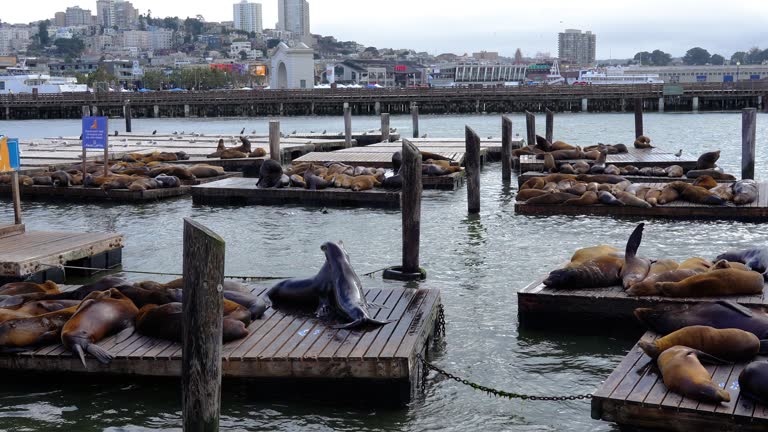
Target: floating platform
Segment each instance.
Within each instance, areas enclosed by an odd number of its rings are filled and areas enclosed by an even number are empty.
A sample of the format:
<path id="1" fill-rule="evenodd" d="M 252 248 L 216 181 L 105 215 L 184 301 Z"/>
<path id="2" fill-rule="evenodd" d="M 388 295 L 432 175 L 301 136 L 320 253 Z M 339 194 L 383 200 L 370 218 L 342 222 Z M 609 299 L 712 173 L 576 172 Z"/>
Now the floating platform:
<path id="1" fill-rule="evenodd" d="M 261 379 L 293 386 L 337 385 L 342 382 L 351 382 L 357 385 L 356 399 L 378 397 L 399 404 L 409 403 L 420 382 L 421 368 L 416 358 L 417 354 L 425 355 L 434 334 L 440 303 L 440 291 L 436 289 L 378 288 L 365 290 L 367 300 L 385 307 L 371 309 L 374 319 L 392 321 L 384 326 L 350 330 L 333 329 L 332 324 L 317 319 L 311 311 L 301 313 L 268 308 L 262 318 L 251 323 L 248 337 L 224 344 L 222 351 L 222 374 L 224 378 L 257 380 Z M 13 371 L 81 373 L 95 376 L 104 375 L 180 377 L 181 373 L 182 344 L 135 334 L 119 344 L 114 335 L 97 343 L 115 356 L 109 365 L 100 364 L 94 357 L 86 355 L 87 368 L 83 368 L 79 359 L 59 344 L 44 347 L 28 353 L 0 355 L 0 370 Z M 262 295 L 264 290 L 254 290 L 253 294 Z"/>
<path id="2" fill-rule="evenodd" d="M 655 430 L 686 431 L 768 431 L 768 406 L 755 402 L 741 395 L 738 380 L 739 375 L 748 363 L 742 363 L 720 366 L 705 366 L 712 378 L 713 382 L 730 393 L 731 401 L 727 403 L 715 404 L 695 401 L 668 390 L 664 384 L 657 368 L 653 367 L 645 368 L 650 359 L 636 344 L 617 367 L 593 395 L 591 402 L 591 414 L 593 419 L 617 423 L 621 428 L 639 428 Z M 642 337 L 647 340 L 653 340 L 659 336 L 649 331 Z M 768 360 L 767 356 L 758 356 L 755 360 Z"/>
<path id="3" fill-rule="evenodd" d="M 758 197 L 753 203 L 737 206 L 733 205 L 723 206 L 718 206 L 698 204 L 677 200 L 671 203 L 647 208 L 598 204 L 587 206 L 566 206 L 558 204 L 544 205 L 534 205 L 521 202 L 515 203 L 515 212 L 518 214 L 536 216 L 567 215 L 625 216 L 626 217 L 690 219 L 716 219 L 754 221 L 768 221 L 768 183 L 758 183 Z M 640 183 L 641 186 L 654 186 L 650 183 Z"/>
<path id="4" fill-rule="evenodd" d="M 232 178 L 192 187 L 191 192 L 194 204 L 270 205 L 291 203 L 307 205 L 400 208 L 400 190 L 392 190 L 376 189 L 356 192 L 348 189 L 334 188 L 329 188 L 322 190 L 312 190 L 292 187 L 286 188 L 256 188 L 256 180 L 249 178 Z"/>
<path id="5" fill-rule="evenodd" d="M 607 155 L 606 160 L 606 164 L 612 164 L 620 167 L 630 165 L 640 168 L 649 167 L 666 167 L 674 165 L 679 165 L 685 170 L 695 169 L 697 164 L 697 159 L 677 158 L 674 154 L 652 149 L 641 149 L 629 148 L 628 153 L 614 154 Z M 521 155 L 515 165 L 520 172 L 542 172 L 544 169 L 544 163 L 543 159 L 537 159 L 537 155 Z M 558 160 L 556 164 L 572 163 L 578 162 L 577 160 Z M 584 160 L 588 162 L 595 162 L 588 160 Z"/>
<path id="6" fill-rule="evenodd" d="M 665 177 L 641 176 L 634 176 L 624 175 L 623 177 L 627 180 L 633 183 L 653 183 L 657 185 L 660 183 L 667 183 L 675 181 L 681 181 L 689 183 L 692 183 L 697 179 L 693 178 L 681 177 L 677 178 Z M 544 177 L 550 174 L 547 173 L 538 172 L 525 172 L 517 177 L 518 181 L 518 186 L 520 186 L 531 178 L 538 177 Z M 717 180 L 718 183 L 732 183 L 737 180 Z"/>
<path id="7" fill-rule="evenodd" d="M 582 289 L 555 289 L 544 286 L 542 278 L 517 292 L 518 304 L 518 316 L 520 324 L 525 326 L 567 329 L 575 327 L 584 328 L 622 328 L 630 330 L 645 329 L 632 313 L 637 308 L 652 308 L 660 305 L 709 302 L 724 300 L 735 301 L 745 305 L 768 306 L 768 287 L 764 288 L 763 295 L 683 298 L 677 298 L 657 296 L 628 296 L 620 285 L 611 287 Z"/>
<path id="8" fill-rule="evenodd" d="M 64 274 L 59 268 L 51 267 L 68 264 L 87 267 L 110 268 L 120 265 L 122 258 L 123 236 L 113 233 L 86 233 L 43 231 L 26 231 L 24 225 L 13 225 L 9 226 L 0 226 L 0 281 L 8 281 L 29 280 L 41 283 L 48 279 L 63 283 Z"/>

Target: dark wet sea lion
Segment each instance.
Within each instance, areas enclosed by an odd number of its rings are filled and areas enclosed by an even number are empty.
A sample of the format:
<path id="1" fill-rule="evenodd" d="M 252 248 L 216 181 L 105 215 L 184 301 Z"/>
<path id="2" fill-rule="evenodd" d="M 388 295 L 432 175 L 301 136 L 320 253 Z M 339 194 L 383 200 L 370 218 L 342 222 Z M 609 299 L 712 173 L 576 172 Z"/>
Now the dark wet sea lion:
<path id="1" fill-rule="evenodd" d="M 381 321 L 371 318 L 369 307 L 362 289 L 362 283 L 349 262 L 349 257 L 342 243 L 325 242 L 321 247 L 326 257 L 326 261 L 329 265 L 329 271 L 332 293 L 329 297 L 330 304 L 338 314 L 350 321 L 346 324 L 335 326 L 337 328 L 352 328 L 365 325 L 386 325 L 390 321 Z"/>
<path id="2" fill-rule="evenodd" d="M 397 174 L 389 177 L 386 177 L 382 183 L 382 188 L 393 189 L 398 189 L 402 188 L 403 183 L 401 174 Z"/>
<path id="3" fill-rule="evenodd" d="M 51 176 L 53 186 L 58 187 L 67 187 L 71 186 L 72 182 L 71 175 L 64 171 L 55 171 Z"/>
<path id="4" fill-rule="evenodd" d="M 716 163 L 720 156 L 720 150 L 715 151 L 703 153 L 698 159 L 696 169 L 699 170 L 707 169 L 711 169 L 716 167 Z"/>
<path id="5" fill-rule="evenodd" d="M 714 169 L 698 170 L 690 170 L 685 174 L 687 178 L 696 178 L 700 176 L 706 175 L 710 176 L 716 180 L 737 180 L 733 175 L 723 173 L 719 167 Z"/>
<path id="6" fill-rule="evenodd" d="M 46 175 L 40 175 L 38 176 L 32 176 L 32 180 L 34 185 L 51 186 L 53 185 L 52 179 L 50 176 Z"/>
<path id="7" fill-rule="evenodd" d="M 180 342 L 182 338 L 183 307 L 182 303 L 175 302 L 162 305 L 146 305 L 139 310 L 136 316 L 136 328 L 139 333 L 147 336 Z M 222 337 L 224 343 L 234 340 L 241 339 L 249 334 L 244 323 L 238 320 L 228 318 L 224 318 L 222 324 Z"/>
<path id="8" fill-rule="evenodd" d="M 330 265 L 326 261 L 316 275 L 311 278 L 303 279 L 288 279 L 280 282 L 267 290 L 266 295 L 272 303 L 277 304 L 285 303 L 290 304 L 294 303 L 303 304 L 317 305 L 320 297 L 325 297 L 329 295 L 331 291 L 330 282 Z"/>
<path id="9" fill-rule="evenodd" d="M 670 297 L 698 297 L 732 295 L 754 295 L 763 293 L 764 281 L 762 274 L 752 271 L 746 271 L 733 268 L 722 268 L 691 276 L 678 282 L 657 282 L 654 286 L 662 295 Z"/>
<path id="10" fill-rule="evenodd" d="M 291 187 L 307 188 L 307 185 L 302 176 L 297 174 L 293 174 L 289 176 L 289 178 L 291 183 Z"/>
<path id="11" fill-rule="evenodd" d="M 556 150 L 552 148 L 553 146 L 546 138 L 539 136 L 541 135 L 536 135 L 535 138 L 536 143 L 536 147 L 540 149 L 545 152 L 549 152 L 554 150 Z"/>
<path id="12" fill-rule="evenodd" d="M 724 260 L 743 263 L 749 268 L 754 271 L 761 273 L 766 277 L 766 273 L 768 270 L 768 248 L 757 247 L 738 250 L 731 250 L 717 256 L 715 260 Z"/>
<path id="13" fill-rule="evenodd" d="M 712 382 L 710 374 L 701 364 L 700 360 L 707 357 L 701 352 L 685 346 L 674 346 L 664 351 L 657 359 L 657 364 L 661 373 L 665 386 L 674 392 L 693 399 L 717 403 L 730 401 L 730 394 Z"/>
<path id="14" fill-rule="evenodd" d="M 640 223 L 633 231 L 627 242 L 624 256 L 625 262 L 622 268 L 620 275 L 624 289 L 627 289 L 633 285 L 645 279 L 650 269 L 651 263 L 650 259 L 642 258 L 637 256 L 637 251 L 641 243 L 644 227 L 644 223 Z"/>
<path id="15" fill-rule="evenodd" d="M 261 318 L 268 307 L 262 299 L 249 293 L 245 293 L 237 291 L 231 291 L 225 289 L 223 295 L 228 300 L 236 303 L 247 309 L 249 312 L 251 321 Z"/>
<path id="16" fill-rule="evenodd" d="M 317 190 L 324 189 L 330 186 L 330 182 L 327 181 L 321 177 L 314 174 L 311 166 L 304 172 L 303 178 L 307 188 L 311 190 Z"/>
<path id="17" fill-rule="evenodd" d="M 32 317 L 10 320 L 0 324 L 0 350 L 8 350 L 13 351 L 25 348 L 55 343 L 60 340 L 60 334 L 61 330 L 74 314 L 78 307 L 74 306 L 72 307 L 49 313 Z"/>
<path id="18" fill-rule="evenodd" d="M 420 153 L 422 157 L 422 161 L 425 162 L 430 159 L 437 161 L 454 161 L 451 158 L 434 153 L 426 151 L 420 151 Z M 393 160 L 393 166 L 394 164 L 394 158 Z"/>
<path id="19" fill-rule="evenodd" d="M 615 205 L 621 206 L 625 205 L 614 196 L 614 195 L 607 191 L 598 191 L 598 199 L 600 203 L 608 205 Z"/>
<path id="20" fill-rule="evenodd" d="M 641 340 L 638 344 L 643 351 L 651 358 L 656 358 L 663 352 L 671 347 L 680 345 L 692 348 L 721 359 L 734 362 L 750 360 L 760 353 L 765 353 L 768 348 L 768 341 L 761 342 L 754 334 L 738 329 L 718 329 L 707 326 L 689 326 L 671 333 L 654 341 Z"/>
<path id="21" fill-rule="evenodd" d="M 402 155 L 400 151 L 396 151 L 398 152 L 394 152 L 391 159 L 393 170 L 396 173 L 398 173 L 402 165 Z"/>
<path id="22" fill-rule="evenodd" d="M 271 159 L 268 159 L 263 161 L 259 171 L 259 179 L 256 184 L 258 188 L 269 188 L 278 187 L 282 178 L 283 172 L 282 167 L 279 162 Z"/>
<path id="23" fill-rule="evenodd" d="M 52 281 L 48 280 L 42 284 L 38 284 L 30 282 L 13 282 L 0 286 L 0 295 L 8 295 L 8 296 L 39 293 L 44 294 L 56 294 L 60 292 L 57 284 Z"/>
<path id="24" fill-rule="evenodd" d="M 61 334 L 61 340 L 65 347 L 78 355 L 84 367 L 86 367 L 84 352 L 90 353 L 101 363 L 108 364 L 113 357 L 110 353 L 96 344 L 104 338 L 118 332 L 117 342 L 125 340 L 134 332 L 134 322 L 138 309 L 130 299 L 114 288 L 110 288 L 108 291 L 94 292 L 88 295 L 78 307 L 75 313 L 62 329 Z"/>
<path id="25" fill-rule="evenodd" d="M 733 202 L 737 205 L 744 205 L 752 203 L 757 199 L 758 193 L 758 184 L 753 180 L 747 179 L 735 182 L 732 187 L 733 193 Z"/>
<path id="26" fill-rule="evenodd" d="M 682 328 L 694 325 L 703 325 L 720 329 L 731 328 L 736 328 L 752 333 L 760 339 L 768 339 L 768 315 L 761 309 L 750 309 L 731 301 L 720 300 L 712 302 L 704 302 L 696 304 L 669 304 L 658 306 L 654 308 L 641 308 L 635 309 L 634 314 L 638 320 L 657 333 L 665 335 Z"/>
<path id="27" fill-rule="evenodd" d="M 617 175 L 617 176 L 621 174 L 621 172 L 619 168 L 612 164 L 607 166 L 606 166 L 602 173 L 605 175 Z"/>
<path id="28" fill-rule="evenodd" d="M 582 158 L 583 154 L 580 150 L 576 149 L 572 150 L 559 150 L 546 153 L 551 156 L 556 160 L 574 160 Z M 544 155 L 540 155 L 536 157 L 543 159 Z"/>
<path id="29" fill-rule="evenodd" d="M 25 303 L 16 310 L 18 312 L 25 313 L 34 316 L 40 315 L 79 305 L 80 300 L 41 300 L 37 301 L 32 301 Z"/>
<path id="30" fill-rule="evenodd" d="M 680 199 L 694 203 L 712 205 L 724 205 L 727 203 L 718 196 L 713 194 L 708 190 L 702 187 L 679 181 L 668 183 L 667 187 L 676 189 L 680 195 Z"/>
<path id="31" fill-rule="evenodd" d="M 175 176 L 170 176 L 163 174 L 156 176 L 155 179 L 157 182 L 161 184 L 161 187 L 166 188 L 173 188 L 181 186 L 181 182 L 179 178 Z"/>
<path id="32" fill-rule="evenodd" d="M 768 361 L 755 361 L 746 366 L 739 376 L 738 380 L 741 393 L 751 399 L 768 406 Z"/>

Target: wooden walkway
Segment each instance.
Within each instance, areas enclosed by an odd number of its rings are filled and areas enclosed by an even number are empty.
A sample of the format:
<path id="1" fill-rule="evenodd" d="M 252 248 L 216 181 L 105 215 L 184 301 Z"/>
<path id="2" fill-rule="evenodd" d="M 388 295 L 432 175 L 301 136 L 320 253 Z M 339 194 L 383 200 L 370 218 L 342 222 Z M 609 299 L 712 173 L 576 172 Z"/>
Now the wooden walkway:
<path id="1" fill-rule="evenodd" d="M 566 206 L 557 204 L 549 205 L 530 205 L 520 201 L 515 204 L 515 210 L 516 214 L 541 216 L 556 215 L 591 215 L 602 216 L 653 217 L 687 219 L 718 219 L 756 221 L 768 221 L 768 183 L 759 183 L 758 197 L 755 202 L 740 206 L 731 205 L 725 206 L 715 206 L 691 203 L 686 201 L 678 200 L 668 204 L 645 208 L 626 206 L 617 206 L 598 204 L 587 206 Z M 641 183 L 642 186 L 653 186 L 653 183 Z"/>
<path id="2" fill-rule="evenodd" d="M 416 359 L 417 354 L 425 355 L 427 345 L 433 336 L 440 303 L 440 291 L 436 289 L 370 288 L 365 290 L 368 301 L 385 307 L 371 309 L 374 319 L 392 321 L 384 326 L 350 330 L 335 329 L 330 326 L 337 322 L 328 323 L 314 317 L 313 311 L 292 311 L 269 308 L 262 318 L 251 323 L 248 337 L 224 344 L 222 352 L 222 372 L 224 378 L 240 378 L 281 380 L 284 384 L 319 385 L 317 380 L 327 380 L 331 383 L 346 380 L 356 381 L 363 389 L 372 382 L 384 382 L 393 387 L 392 396 L 401 398 L 400 403 L 408 403 L 419 382 L 421 370 Z M 117 344 L 114 335 L 97 343 L 116 357 L 109 365 L 103 365 L 90 356 L 86 356 L 87 368 L 83 369 L 79 359 L 59 344 L 43 347 L 32 352 L 10 355 L 0 355 L 0 369 L 42 372 L 78 372 L 96 375 L 103 374 L 133 376 L 181 376 L 181 344 L 135 334 L 123 342 Z M 361 398 L 371 397 L 364 391 L 359 393 Z M 263 294 L 263 289 L 252 291 L 258 295 Z"/>
<path id="3" fill-rule="evenodd" d="M 332 188 L 321 190 L 312 190 L 300 188 L 274 188 L 264 189 L 256 187 L 256 180 L 249 178 L 232 178 L 192 187 L 191 192 L 194 204 L 279 205 L 289 203 L 306 205 L 335 206 L 400 208 L 400 192 L 381 189 L 376 189 L 356 192 L 348 189 Z"/>
<path id="4" fill-rule="evenodd" d="M 646 167 L 666 167 L 674 165 L 678 165 L 682 167 L 686 170 L 695 168 L 697 163 L 697 159 L 690 159 L 688 155 L 684 158 L 678 158 L 672 153 L 664 152 L 657 149 L 641 149 L 629 148 L 627 153 L 607 155 L 606 164 L 613 164 L 620 167 L 622 166 L 631 165 L 641 168 Z M 537 159 L 535 155 L 521 155 L 516 165 L 520 172 L 542 172 L 544 168 L 544 164 L 543 159 Z M 559 164 L 568 163 L 575 163 L 577 160 L 562 160 L 555 162 Z"/>
<path id="5" fill-rule="evenodd" d="M 705 366 L 715 383 L 730 393 L 731 401 L 717 405 L 694 400 L 669 391 L 664 384 L 656 367 L 644 368 L 650 359 L 636 344 L 617 367 L 594 394 L 591 403 L 591 413 L 593 419 L 618 423 L 621 427 L 646 428 L 657 430 L 688 431 L 768 431 L 768 406 L 753 401 L 740 394 L 738 376 L 748 363 L 740 363 L 722 366 Z M 642 337 L 647 340 L 652 340 L 659 336 L 649 331 Z M 767 356 L 758 356 L 755 361 L 768 360 Z"/>
<path id="6" fill-rule="evenodd" d="M 681 178 L 643 176 L 634 176 L 624 175 L 623 177 L 627 180 L 633 183 L 652 183 L 658 185 L 658 183 L 666 183 L 676 181 L 681 181 L 691 183 L 695 181 L 695 178 L 679 177 Z M 526 172 L 517 176 L 518 182 L 518 187 L 520 186 L 528 180 L 535 177 L 544 177 L 550 174 L 547 173 L 538 172 Z M 732 183 L 736 180 L 718 180 L 717 183 Z"/>
<path id="7" fill-rule="evenodd" d="M 661 305 L 668 304 L 710 302 L 720 300 L 731 300 L 747 305 L 768 306 L 768 287 L 764 288 L 763 295 L 684 298 L 675 298 L 655 296 L 628 296 L 621 286 L 583 289 L 555 289 L 547 287 L 541 283 L 543 278 L 518 291 L 518 314 L 521 325 L 536 327 L 551 327 L 561 329 L 567 329 L 573 327 L 596 328 L 616 327 L 630 329 L 639 329 L 643 328 L 632 312 L 637 308 L 650 308 Z"/>
<path id="8" fill-rule="evenodd" d="M 26 231 L 21 224 L 21 228 L 9 228 L 5 230 L 0 230 L 0 278 L 8 280 L 20 280 L 32 276 L 39 280 L 46 276 L 52 266 L 62 265 L 78 261 L 82 264 L 89 259 L 97 260 L 101 268 L 110 267 L 119 264 L 124 240 L 121 235 L 113 233 L 86 233 L 43 231 Z"/>

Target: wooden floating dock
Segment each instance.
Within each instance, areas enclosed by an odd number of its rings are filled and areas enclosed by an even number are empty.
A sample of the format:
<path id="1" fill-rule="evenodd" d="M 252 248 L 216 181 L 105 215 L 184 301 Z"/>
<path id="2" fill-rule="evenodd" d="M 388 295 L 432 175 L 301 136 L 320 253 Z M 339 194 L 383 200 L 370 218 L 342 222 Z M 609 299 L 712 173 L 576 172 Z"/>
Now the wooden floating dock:
<path id="1" fill-rule="evenodd" d="M 674 154 L 652 149 L 641 149 L 629 148 L 628 153 L 614 154 L 607 155 L 606 160 L 606 164 L 612 164 L 620 167 L 630 165 L 640 168 L 649 167 L 666 167 L 674 165 L 679 165 L 685 170 L 695 169 L 697 163 L 696 159 L 677 158 Z M 515 165 L 519 172 L 542 172 L 544 169 L 544 163 L 543 159 L 537 159 L 536 155 L 521 155 Z M 572 164 L 578 160 L 561 160 L 555 162 L 558 164 L 570 163 Z M 588 162 L 595 162 L 588 160 L 584 160 Z"/>
<path id="2" fill-rule="evenodd" d="M 92 201 L 104 201 L 135 202 L 159 200 L 182 196 L 189 193 L 191 186 L 184 185 L 174 188 L 162 188 L 139 191 L 131 191 L 127 189 L 116 189 L 104 190 L 100 188 L 78 186 L 60 187 L 37 185 L 25 186 L 20 187 L 22 199 L 58 199 Z M 0 194 L 10 197 L 11 189 L 10 185 L 0 185 Z"/>
<path id="3" fill-rule="evenodd" d="M 647 208 L 598 204 L 587 206 L 566 206 L 557 204 L 547 205 L 532 205 L 521 202 L 515 203 L 515 212 L 518 214 L 535 216 L 568 215 L 620 216 L 631 217 L 641 217 L 648 218 L 653 217 L 687 219 L 723 219 L 730 220 L 763 221 L 768 220 L 768 183 L 759 183 L 758 197 L 753 203 L 737 206 L 718 206 L 698 204 L 677 200 L 671 203 Z M 643 186 L 654 186 L 650 183 L 639 183 Z"/>
<path id="4" fill-rule="evenodd" d="M 62 283 L 64 274 L 59 270 L 51 267 L 66 264 L 104 268 L 110 268 L 120 264 L 122 258 L 123 236 L 113 233 L 85 233 L 42 231 L 27 231 L 23 225 L 0 226 L 0 280 L 9 281 L 30 279 L 41 284 L 46 278 Z"/>
<path id="5" fill-rule="evenodd" d="M 676 181 L 681 181 L 691 183 L 695 181 L 695 178 L 679 177 L 680 178 L 645 176 L 636 176 L 622 175 L 625 179 L 633 183 L 653 183 L 658 185 L 658 183 L 666 183 Z M 538 177 L 544 177 L 550 174 L 549 173 L 537 172 L 525 172 L 517 177 L 518 181 L 518 186 L 520 186 L 531 178 Z M 732 183 L 737 180 L 717 180 L 718 183 Z"/>
<path id="6" fill-rule="evenodd" d="M 300 188 L 256 188 L 256 180 L 249 178 L 232 178 L 192 187 L 191 192 L 194 204 L 274 205 L 290 203 L 306 205 L 400 208 L 400 192 L 381 189 L 354 192 L 348 189 L 330 188 L 322 190 L 312 190 Z"/>
<path id="7" fill-rule="evenodd" d="M 534 327 L 552 327 L 560 329 L 567 329 L 572 327 L 591 328 L 607 328 L 614 327 L 639 330 L 644 328 L 632 312 L 637 308 L 651 308 L 661 305 L 687 303 L 711 302 L 721 300 L 731 300 L 745 305 L 768 306 L 768 286 L 761 295 L 741 296 L 678 298 L 655 296 L 628 296 L 621 286 L 583 289 L 555 289 L 544 286 L 540 279 L 517 292 L 519 324 Z"/>
<path id="8" fill-rule="evenodd" d="M 330 324 L 315 318 L 312 311 L 302 312 L 268 309 L 262 318 L 251 323 L 248 337 L 224 344 L 222 351 L 222 374 L 224 378 L 243 379 L 266 379 L 292 385 L 309 386 L 352 381 L 361 390 L 370 390 L 371 385 L 384 384 L 383 394 L 369 391 L 356 392 L 358 398 L 384 397 L 401 404 L 408 403 L 419 385 L 421 370 L 416 354 L 426 355 L 427 346 L 433 338 L 440 302 L 440 291 L 436 289 L 370 288 L 365 290 L 367 300 L 385 307 L 371 309 L 374 319 L 393 321 L 385 326 L 350 330 L 333 329 Z M 31 352 L 0 356 L 0 369 L 15 371 L 83 373 L 88 375 L 159 376 L 177 377 L 181 375 L 181 344 L 136 334 L 118 344 L 114 335 L 97 343 L 116 357 L 105 366 L 86 354 L 87 368 L 83 368 L 79 359 L 59 344 L 43 347 Z M 253 290 L 253 294 L 262 295 L 264 290 Z"/>
<path id="9" fill-rule="evenodd" d="M 612 373 L 594 394 L 591 403 L 592 419 L 618 423 L 620 427 L 645 428 L 656 430 L 687 431 L 768 431 L 768 406 L 753 401 L 740 394 L 738 376 L 748 363 L 742 363 L 720 366 L 705 366 L 715 384 L 728 391 L 731 396 L 731 401 L 717 405 L 694 400 L 669 391 L 663 382 L 656 367 L 644 368 L 650 359 L 636 344 Z M 648 341 L 657 338 L 656 334 L 649 332 L 642 337 Z M 767 356 L 758 356 L 755 361 L 768 360 Z"/>

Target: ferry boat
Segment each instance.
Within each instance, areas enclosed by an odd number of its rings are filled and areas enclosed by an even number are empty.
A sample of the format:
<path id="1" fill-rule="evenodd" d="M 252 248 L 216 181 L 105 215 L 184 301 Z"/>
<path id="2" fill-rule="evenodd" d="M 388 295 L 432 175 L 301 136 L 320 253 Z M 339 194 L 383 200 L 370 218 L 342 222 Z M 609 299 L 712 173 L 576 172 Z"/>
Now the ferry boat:
<path id="1" fill-rule="evenodd" d="M 24 68 L 8 68 L 8 75 L 0 75 L 0 94 L 14 94 L 33 93 L 33 89 L 37 89 L 38 94 L 53 93 L 78 92 L 85 92 L 89 90 L 86 84 L 78 84 L 76 78 L 72 77 L 65 77 L 51 76 L 47 74 L 37 73 L 30 73 L 30 71 Z"/>
<path id="2" fill-rule="evenodd" d="M 593 69 L 579 71 L 579 75 L 572 85 L 602 85 L 611 84 L 615 85 L 646 84 L 664 84 L 657 74 L 640 74 L 630 75 L 624 74 L 623 68 L 617 67 L 610 67 L 601 70 Z"/>

